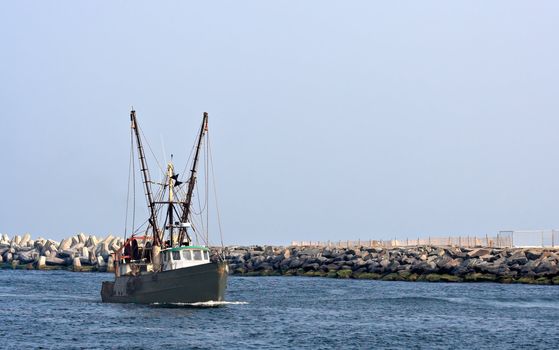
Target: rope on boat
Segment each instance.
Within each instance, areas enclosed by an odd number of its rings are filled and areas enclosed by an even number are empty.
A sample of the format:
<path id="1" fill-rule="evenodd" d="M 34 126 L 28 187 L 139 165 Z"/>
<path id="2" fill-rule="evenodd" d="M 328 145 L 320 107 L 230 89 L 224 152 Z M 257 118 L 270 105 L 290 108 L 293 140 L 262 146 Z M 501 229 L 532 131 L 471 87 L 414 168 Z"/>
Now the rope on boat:
<path id="1" fill-rule="evenodd" d="M 224 248 L 222 224 L 220 214 L 215 176 L 214 166 L 209 134 L 207 131 L 205 135 L 204 159 L 202 163 L 204 166 L 204 194 L 205 200 L 202 206 L 199 186 L 201 181 L 196 183 L 196 192 L 199 212 L 195 212 L 191 202 L 191 215 L 190 219 L 193 232 L 197 241 L 202 242 L 208 246 L 210 245 L 209 238 L 210 222 L 209 218 L 210 204 L 210 182 L 211 182 L 215 205 L 217 223 L 220 239 L 221 248 Z M 136 200 L 135 171 L 136 169 L 134 157 L 134 135 L 131 129 L 131 143 L 127 195 L 124 237 L 126 241 L 127 236 L 129 221 L 130 201 L 132 196 L 132 223 L 130 231 L 132 236 L 136 234 L 142 230 L 149 220 L 145 221 L 136 228 L 135 222 Z M 166 179 L 166 175 L 142 129 L 137 125 L 143 139 L 146 143 L 162 174 Z M 166 184 L 158 188 L 155 195 L 156 200 L 160 202 L 164 201 Z M 183 172 L 183 177 L 187 175 L 186 170 L 192 158 L 193 153 L 196 146 L 196 141 L 191 150 Z M 177 185 L 175 194 L 179 200 L 186 195 L 184 189 Z M 158 215 L 164 206 L 155 209 Z M 149 231 L 149 226 L 144 229 Z"/>

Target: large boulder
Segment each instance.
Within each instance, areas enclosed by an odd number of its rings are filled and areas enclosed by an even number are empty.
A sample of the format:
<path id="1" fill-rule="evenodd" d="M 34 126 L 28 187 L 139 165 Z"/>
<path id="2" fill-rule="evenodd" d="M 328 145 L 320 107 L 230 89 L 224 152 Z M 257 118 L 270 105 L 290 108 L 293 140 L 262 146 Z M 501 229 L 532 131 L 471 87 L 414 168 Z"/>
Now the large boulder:
<path id="1" fill-rule="evenodd" d="M 11 243 L 15 245 L 19 245 L 21 241 L 21 237 L 18 235 L 16 235 L 12 238 Z"/>
<path id="2" fill-rule="evenodd" d="M 86 237 L 84 233 L 79 233 L 77 236 L 78 242 L 84 244 L 85 246 L 86 241 Z"/>
<path id="3" fill-rule="evenodd" d="M 115 237 L 111 234 L 110 234 L 102 240 L 101 243 L 110 243 L 114 238 Z"/>
<path id="4" fill-rule="evenodd" d="M 285 249 L 282 254 L 279 255 L 279 257 L 282 257 L 284 259 L 289 259 L 291 257 L 291 253 L 290 249 Z"/>
<path id="5" fill-rule="evenodd" d="M 46 266 L 46 261 L 47 257 L 43 256 L 40 256 L 38 261 L 37 264 L 37 269 L 44 269 Z"/>
<path id="6" fill-rule="evenodd" d="M 301 261 L 297 258 L 294 258 L 290 260 L 289 264 L 289 268 L 292 269 L 296 269 L 302 266 L 303 262 Z"/>
<path id="7" fill-rule="evenodd" d="M 524 252 L 520 250 L 518 250 L 511 255 L 508 260 L 509 262 L 509 264 L 518 264 L 522 265 L 528 262 L 528 260 Z"/>
<path id="8" fill-rule="evenodd" d="M 92 261 L 89 258 L 89 257 L 80 256 L 79 258 L 81 265 L 85 265 L 88 266 L 93 265 Z"/>
<path id="9" fill-rule="evenodd" d="M 77 252 L 79 256 L 88 258 L 89 260 L 89 249 L 88 251 L 87 247 L 79 247 L 81 248 L 77 249 Z"/>
<path id="10" fill-rule="evenodd" d="M 17 253 L 17 259 L 21 262 L 19 263 L 26 264 L 31 263 L 35 261 L 35 255 L 38 253 L 35 251 L 27 251 L 23 252 L 21 251 Z"/>
<path id="11" fill-rule="evenodd" d="M 120 238 L 116 237 L 112 239 L 109 245 L 110 252 L 113 253 L 119 250 L 120 246 L 121 246 L 120 242 Z"/>
<path id="12" fill-rule="evenodd" d="M 3 262 L 8 263 L 10 263 L 13 259 L 13 254 L 8 249 L 3 255 Z"/>
<path id="13" fill-rule="evenodd" d="M 542 252 L 541 250 L 531 249 L 525 252 L 526 257 L 530 260 L 535 260 L 541 257 L 542 256 Z"/>
<path id="14" fill-rule="evenodd" d="M 302 265 L 302 267 L 304 270 L 305 271 L 318 271 L 320 266 L 318 263 L 306 263 Z"/>
<path id="15" fill-rule="evenodd" d="M 81 271 L 81 267 L 82 267 L 81 263 L 80 258 L 76 257 L 73 259 L 72 266 L 73 270 L 76 271 Z"/>
<path id="16" fill-rule="evenodd" d="M 72 242 L 71 238 L 64 238 L 60 243 L 57 249 L 61 251 L 69 249 L 71 246 Z"/>
<path id="17" fill-rule="evenodd" d="M 67 250 L 63 250 L 59 252 L 58 252 L 57 256 L 61 258 L 68 258 L 68 257 L 72 258 L 76 256 L 77 254 L 77 252 L 73 249 L 65 249 Z"/>
<path id="18" fill-rule="evenodd" d="M 114 263 L 114 259 L 112 255 L 108 257 L 107 264 L 107 272 L 114 272 L 115 270 Z"/>
<path id="19" fill-rule="evenodd" d="M 80 243 L 78 237 L 76 236 L 72 236 L 71 239 L 71 247 L 73 247 L 79 243 Z"/>
<path id="20" fill-rule="evenodd" d="M 109 243 L 107 243 L 106 241 L 104 242 L 99 243 L 95 252 L 97 256 L 99 255 L 103 256 L 104 259 L 107 260 L 111 253 L 109 249 Z"/>
<path id="21" fill-rule="evenodd" d="M 96 247 L 98 243 L 98 240 L 95 235 L 90 235 L 87 240 L 86 242 L 86 246 L 90 247 L 91 246 Z"/>
<path id="22" fill-rule="evenodd" d="M 60 258 L 54 257 L 46 257 L 45 261 L 46 265 L 51 266 L 60 266 L 65 265 L 65 260 Z"/>
<path id="23" fill-rule="evenodd" d="M 19 243 L 20 246 L 27 246 L 27 244 L 31 239 L 31 237 L 29 233 L 25 233 L 22 238 L 20 242 Z"/>

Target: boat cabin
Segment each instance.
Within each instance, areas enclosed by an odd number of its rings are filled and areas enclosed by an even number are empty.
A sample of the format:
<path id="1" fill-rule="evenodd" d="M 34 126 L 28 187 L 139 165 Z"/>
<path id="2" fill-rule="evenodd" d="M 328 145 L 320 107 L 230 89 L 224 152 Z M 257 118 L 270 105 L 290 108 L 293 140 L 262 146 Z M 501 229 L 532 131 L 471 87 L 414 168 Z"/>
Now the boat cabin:
<path id="1" fill-rule="evenodd" d="M 210 259 L 209 248 L 202 246 L 183 246 L 179 247 L 171 248 L 161 251 L 161 258 L 163 267 L 163 271 L 172 270 L 205 264 L 210 263 Z"/>

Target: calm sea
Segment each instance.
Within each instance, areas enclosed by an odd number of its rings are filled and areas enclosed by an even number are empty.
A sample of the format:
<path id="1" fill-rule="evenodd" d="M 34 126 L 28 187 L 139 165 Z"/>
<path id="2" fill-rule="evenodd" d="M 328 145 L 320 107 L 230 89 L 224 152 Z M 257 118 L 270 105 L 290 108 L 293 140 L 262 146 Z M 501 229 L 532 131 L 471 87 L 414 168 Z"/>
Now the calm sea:
<path id="1" fill-rule="evenodd" d="M 217 349 L 221 348 L 238 349 L 300 348 L 317 349 L 341 348 L 348 349 L 395 348 L 453 349 L 502 348 L 559 348 L 559 286 L 422 283 L 369 281 L 298 277 L 230 277 L 226 303 L 218 307 L 172 307 L 110 304 L 101 304 L 99 292 L 101 281 L 112 279 L 112 274 L 5 270 L 0 270 L 0 348 L 19 349 L 37 348 L 70 349 L 120 348 L 125 349 Z"/>

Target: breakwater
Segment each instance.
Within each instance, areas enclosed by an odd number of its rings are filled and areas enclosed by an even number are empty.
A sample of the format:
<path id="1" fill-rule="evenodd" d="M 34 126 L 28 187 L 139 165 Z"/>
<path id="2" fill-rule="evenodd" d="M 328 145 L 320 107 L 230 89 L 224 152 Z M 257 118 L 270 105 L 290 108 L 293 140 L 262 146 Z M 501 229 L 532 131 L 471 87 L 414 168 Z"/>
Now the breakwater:
<path id="1" fill-rule="evenodd" d="M 4 233 L 0 238 L 0 266 L 5 267 L 32 269 L 59 269 L 64 268 L 76 271 L 114 271 L 114 253 L 121 247 L 124 242 L 123 238 L 110 235 L 103 238 L 97 238 L 97 236 L 80 233 L 74 236 L 66 238 L 59 242 L 54 240 L 41 238 L 33 240 L 28 233 L 22 236 L 16 235 L 10 238 Z"/>
<path id="2" fill-rule="evenodd" d="M 559 250 L 536 248 L 487 248 L 441 247 L 427 245 L 423 246 L 400 248 L 353 248 L 253 246 L 230 246 L 223 248 L 213 248 L 212 258 L 223 256 L 229 264 L 231 274 L 247 276 L 298 276 L 406 281 L 453 282 L 491 282 L 512 283 L 559 284 Z M 112 235 L 102 238 L 81 233 L 59 241 L 41 238 L 34 240 L 27 234 L 10 238 L 6 235 L 0 236 L 0 266 L 4 268 L 25 269 L 66 269 L 76 271 L 114 271 L 113 253 L 123 245 L 124 239 Z"/>
<path id="3" fill-rule="evenodd" d="M 396 281 L 463 282 L 491 282 L 512 283 L 559 284 L 559 249 L 491 248 L 470 248 L 426 246 L 384 249 L 380 248 L 357 248 L 267 247 L 227 247 L 224 252 L 233 274 L 250 276 L 273 275 L 368 279 Z"/>

